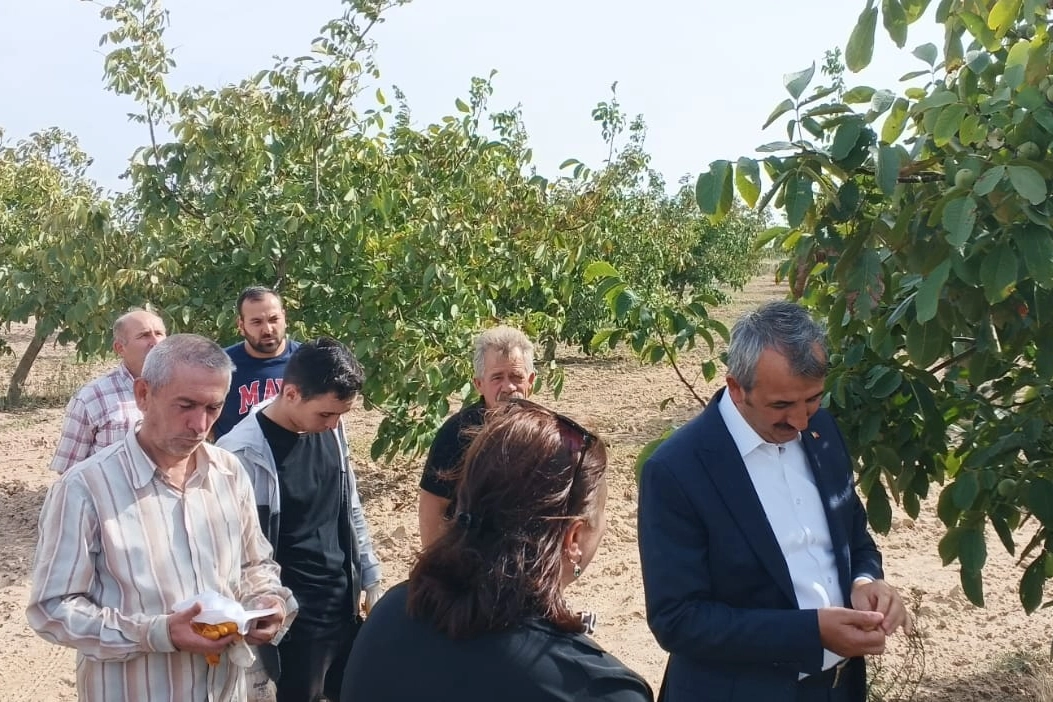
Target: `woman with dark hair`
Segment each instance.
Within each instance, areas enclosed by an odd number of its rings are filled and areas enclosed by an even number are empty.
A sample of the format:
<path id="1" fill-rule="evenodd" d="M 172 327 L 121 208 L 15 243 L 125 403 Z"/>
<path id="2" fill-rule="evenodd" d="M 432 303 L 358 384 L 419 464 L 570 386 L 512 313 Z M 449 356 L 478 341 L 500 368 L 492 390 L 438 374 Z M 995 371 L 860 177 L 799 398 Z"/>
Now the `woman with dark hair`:
<path id="1" fill-rule="evenodd" d="M 594 556 L 606 525 L 606 448 L 599 438 L 570 419 L 527 400 L 515 400 L 491 412 L 468 448 L 457 491 L 455 523 L 420 555 L 406 582 L 391 589 L 374 607 L 358 635 L 344 677 L 341 702 L 417 702 L 425 700 L 460 702 L 651 702 L 654 696 L 646 682 L 587 637 L 583 617 L 570 609 L 562 596 L 565 587 L 579 577 Z"/>

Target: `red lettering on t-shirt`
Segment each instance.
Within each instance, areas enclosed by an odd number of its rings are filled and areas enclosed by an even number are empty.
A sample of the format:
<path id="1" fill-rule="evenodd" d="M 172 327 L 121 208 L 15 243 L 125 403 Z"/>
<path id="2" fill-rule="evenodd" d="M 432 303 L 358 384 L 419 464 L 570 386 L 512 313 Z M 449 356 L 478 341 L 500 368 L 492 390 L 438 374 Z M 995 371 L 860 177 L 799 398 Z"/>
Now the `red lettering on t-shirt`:
<path id="1" fill-rule="evenodd" d="M 249 385 L 241 385 L 239 388 L 240 402 L 239 415 L 243 415 L 247 413 L 250 407 L 260 402 L 259 393 L 260 380 L 255 380 Z"/>
<path id="2" fill-rule="evenodd" d="M 264 400 L 277 396 L 280 392 L 282 385 L 282 379 L 267 379 L 264 396 Z"/>

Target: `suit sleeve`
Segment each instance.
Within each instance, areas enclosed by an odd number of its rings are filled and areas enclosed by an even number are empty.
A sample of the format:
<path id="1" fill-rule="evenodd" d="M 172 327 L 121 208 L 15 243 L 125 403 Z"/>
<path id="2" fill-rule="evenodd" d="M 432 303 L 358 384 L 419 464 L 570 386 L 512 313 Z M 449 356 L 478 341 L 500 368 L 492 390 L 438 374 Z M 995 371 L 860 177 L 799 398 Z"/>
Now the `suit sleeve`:
<path id="1" fill-rule="evenodd" d="M 852 581 L 860 577 L 866 577 L 874 580 L 883 579 L 882 557 L 869 531 L 866 512 L 856 489 L 853 468 L 853 463 L 841 433 L 838 429 L 836 433 L 846 460 L 847 479 L 850 493 L 851 522 L 849 534 L 850 544 L 850 572 Z"/>
<path id="2" fill-rule="evenodd" d="M 713 574 L 708 545 L 711 537 L 704 518 L 689 498 L 675 470 L 663 459 L 652 458 L 645 466 L 641 478 L 638 518 L 639 541 L 648 623 L 659 644 L 670 653 L 707 663 L 763 664 L 811 673 L 820 672 L 824 651 L 820 643 L 817 613 L 813 610 L 737 608 L 714 599 Z"/>

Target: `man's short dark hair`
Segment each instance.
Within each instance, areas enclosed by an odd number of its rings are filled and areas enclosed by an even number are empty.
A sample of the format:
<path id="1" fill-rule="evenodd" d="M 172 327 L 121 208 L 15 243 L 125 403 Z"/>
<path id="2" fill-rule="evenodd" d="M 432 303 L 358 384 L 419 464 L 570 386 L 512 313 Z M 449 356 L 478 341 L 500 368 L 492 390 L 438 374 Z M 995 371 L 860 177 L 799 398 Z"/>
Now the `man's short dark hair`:
<path id="1" fill-rule="evenodd" d="M 365 377 L 363 368 L 357 359 L 341 342 L 329 337 L 321 337 L 304 343 L 291 355 L 284 372 L 283 381 L 285 385 L 295 384 L 304 400 L 332 393 L 341 401 L 346 401 L 356 396 L 361 390 Z"/>
<path id="2" fill-rule="evenodd" d="M 239 318 L 243 318 L 243 303 L 247 300 L 254 301 L 261 300 L 270 295 L 274 296 L 278 301 L 280 306 L 284 306 L 280 295 L 271 288 L 264 286 L 257 285 L 245 288 L 239 295 L 237 299 L 236 306 L 237 313 Z"/>

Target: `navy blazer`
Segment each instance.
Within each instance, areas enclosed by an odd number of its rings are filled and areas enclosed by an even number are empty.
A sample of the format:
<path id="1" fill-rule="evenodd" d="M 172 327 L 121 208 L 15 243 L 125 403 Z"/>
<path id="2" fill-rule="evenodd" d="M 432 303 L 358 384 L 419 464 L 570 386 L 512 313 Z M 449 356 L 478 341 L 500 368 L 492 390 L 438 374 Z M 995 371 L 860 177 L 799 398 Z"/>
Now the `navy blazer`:
<path id="1" fill-rule="evenodd" d="M 707 701 L 795 701 L 799 673 L 819 673 L 823 659 L 816 610 L 799 610 L 786 562 L 737 448 L 718 410 L 722 389 L 699 416 L 676 431 L 646 462 L 640 482 L 638 530 L 648 623 L 659 644 L 670 653 L 660 698 L 670 702 Z M 854 489 L 852 463 L 842 435 L 828 411 L 820 410 L 800 436 L 824 505 L 845 603 L 849 607 L 852 580 L 860 574 L 882 579 L 881 557 L 867 529 L 865 511 Z M 861 661 L 852 664 L 849 683 L 865 696 L 865 673 Z"/>

